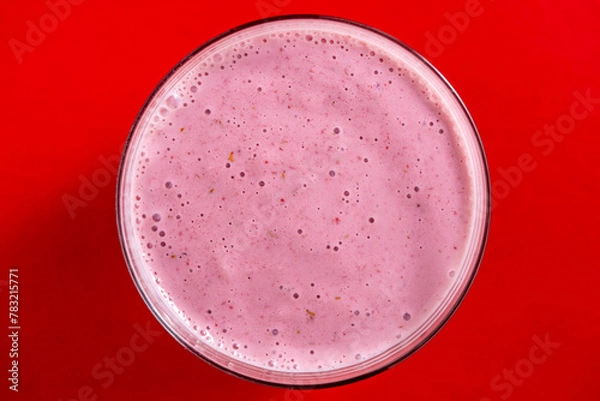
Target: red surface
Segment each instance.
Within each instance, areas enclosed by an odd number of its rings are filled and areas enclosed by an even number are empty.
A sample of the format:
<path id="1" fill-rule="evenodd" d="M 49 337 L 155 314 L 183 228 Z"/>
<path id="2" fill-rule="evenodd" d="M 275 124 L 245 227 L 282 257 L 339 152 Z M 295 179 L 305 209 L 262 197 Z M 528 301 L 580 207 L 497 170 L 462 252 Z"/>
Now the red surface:
<path id="1" fill-rule="evenodd" d="M 53 27 L 46 0 L 5 1 L 0 4 L 1 66 L 5 80 L 1 110 L 4 121 L 1 178 L 3 184 L 0 289 L 0 333 L 8 332 L 8 268 L 19 268 L 19 393 L 9 391 L 10 344 L 5 333 L 0 342 L 0 400 L 176 400 L 188 396 L 201 400 L 353 400 L 376 399 L 429 400 L 600 400 L 600 351 L 598 198 L 600 178 L 597 153 L 600 148 L 600 7 L 596 1 L 426 1 L 407 3 L 375 0 L 355 3 L 306 0 L 194 1 L 77 1 Z M 307 392 L 271 388 L 237 379 L 205 364 L 178 344 L 154 319 L 135 288 L 122 258 L 115 221 L 115 177 L 98 158 L 116 158 L 140 106 L 165 73 L 190 51 L 214 35 L 268 13 L 272 15 L 305 12 L 335 15 L 366 23 L 394 35 L 428 57 L 452 83 L 468 106 L 480 131 L 487 152 L 496 201 L 488 245 L 478 277 L 455 317 L 427 346 L 396 367 L 373 378 L 338 388 Z M 88 198 L 70 213 L 63 200 L 80 198 L 82 179 L 108 185 L 83 194 Z M 31 47 L 26 47 L 29 20 L 38 27 L 41 19 L 50 32 L 44 37 L 30 35 Z M 110 360 L 117 355 L 129 365 L 110 373 Z M 552 137 L 542 130 L 558 123 L 566 134 Z M 157 333 L 145 339 L 136 335 L 136 324 Z M 443 41 L 437 46 L 428 43 L 429 33 Z M 580 98 L 586 94 L 595 100 L 582 105 Z M 539 341 L 550 341 L 549 348 L 540 348 Z"/>

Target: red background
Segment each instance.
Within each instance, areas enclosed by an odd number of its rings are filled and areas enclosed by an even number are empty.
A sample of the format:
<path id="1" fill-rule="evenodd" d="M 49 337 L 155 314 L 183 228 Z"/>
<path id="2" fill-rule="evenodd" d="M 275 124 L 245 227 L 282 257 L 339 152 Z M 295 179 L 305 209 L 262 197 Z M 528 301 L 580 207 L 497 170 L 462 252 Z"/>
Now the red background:
<path id="1" fill-rule="evenodd" d="M 578 114 L 589 112 L 575 122 L 569 116 L 578 93 L 600 100 L 600 8 L 598 1 L 552 1 L 482 0 L 474 10 L 464 0 L 405 2 L 375 0 L 353 3 L 306 0 L 193 1 L 171 0 L 167 2 L 81 0 L 53 27 L 47 0 L 4 0 L 0 6 L 3 132 L 0 177 L 2 192 L 0 299 L 0 333 L 8 332 L 8 268 L 19 268 L 19 393 L 8 391 L 9 345 L 6 333 L 0 342 L 0 398 L 31 400 L 173 400 L 178 398 L 275 401 L 392 399 L 397 400 L 600 400 L 599 225 L 598 201 L 600 174 L 598 165 L 600 102 L 575 106 Z M 373 378 L 338 388 L 306 392 L 272 388 L 243 381 L 209 366 L 179 345 L 154 319 L 135 288 L 122 258 L 115 221 L 115 174 L 109 173 L 109 184 L 88 195 L 89 200 L 70 212 L 64 204 L 65 195 L 78 197 L 82 180 L 103 179 L 100 157 L 115 158 L 145 98 L 168 70 L 198 45 L 229 28 L 267 15 L 317 13 L 348 18 L 374 26 L 404 41 L 432 61 L 458 91 L 473 115 L 485 145 L 496 199 L 487 251 L 475 283 L 456 315 L 427 346 L 396 367 Z M 136 331 L 135 324 L 160 332 L 112 382 L 94 377 L 93 368 L 127 348 Z M 39 27 L 41 18 L 49 32 L 28 49 L 15 52 L 10 46 L 27 41 L 28 21 Z M 536 132 L 558 122 L 566 135 L 554 138 Z M 466 10 L 473 14 L 458 29 L 452 27 L 449 17 Z M 555 344 L 547 356 L 536 347 L 536 337 Z M 502 376 L 516 367 L 524 378 L 510 382 Z M 427 33 L 444 41 L 435 50 L 427 45 Z M 528 171 L 516 173 L 521 158 L 529 159 Z M 501 171 L 513 172 L 508 181 Z"/>

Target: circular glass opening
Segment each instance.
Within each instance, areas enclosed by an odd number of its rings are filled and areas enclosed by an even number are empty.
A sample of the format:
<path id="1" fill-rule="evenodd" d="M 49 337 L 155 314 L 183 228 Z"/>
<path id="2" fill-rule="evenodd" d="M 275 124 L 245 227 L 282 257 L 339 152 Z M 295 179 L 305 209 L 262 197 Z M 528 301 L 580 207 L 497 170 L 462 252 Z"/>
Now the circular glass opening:
<path id="1" fill-rule="evenodd" d="M 341 19 L 317 16 L 290 16 L 246 24 L 206 43 L 178 64 L 156 88 L 139 114 L 129 136 L 120 171 L 117 200 L 119 232 L 128 267 L 145 302 L 165 328 L 192 353 L 230 373 L 258 382 L 291 387 L 317 387 L 346 383 L 382 371 L 408 356 L 433 336 L 456 309 L 473 280 L 483 252 L 489 223 L 490 203 L 488 171 L 478 133 L 464 105 L 447 81 L 426 61 L 400 41 L 369 27 Z"/>

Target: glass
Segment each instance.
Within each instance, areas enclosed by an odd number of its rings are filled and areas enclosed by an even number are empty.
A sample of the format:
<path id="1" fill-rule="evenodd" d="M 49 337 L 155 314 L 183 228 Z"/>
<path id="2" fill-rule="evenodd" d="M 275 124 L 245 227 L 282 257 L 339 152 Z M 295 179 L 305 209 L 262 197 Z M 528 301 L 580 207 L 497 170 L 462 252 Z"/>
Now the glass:
<path id="1" fill-rule="evenodd" d="M 233 375 L 269 385 L 303 388 L 303 387 L 324 387 L 338 385 L 365 378 L 389 368 L 409 356 L 435 335 L 455 311 L 471 286 L 484 252 L 490 219 L 490 185 L 484 152 L 476 127 L 462 101 L 441 74 L 423 58 L 397 39 L 368 26 L 342 19 L 315 15 L 295 15 L 256 21 L 233 29 L 200 46 L 170 71 L 150 96 L 141 110 L 128 137 L 122 160 L 118 181 L 118 194 L 117 195 L 118 229 L 127 264 L 137 288 L 150 310 L 167 330 L 175 338 L 192 353 L 215 366 Z M 165 270 L 168 245 L 162 240 L 170 238 L 170 244 L 179 241 L 170 237 L 172 231 L 166 233 L 161 229 L 161 224 L 171 224 L 169 227 L 180 227 L 181 233 L 188 229 L 195 234 L 184 241 L 185 245 L 177 244 L 182 249 L 192 249 L 195 244 L 209 243 L 208 235 L 198 235 L 198 222 L 185 221 L 185 214 L 176 211 L 164 214 L 143 213 L 139 209 L 151 209 L 149 204 L 161 204 L 160 194 L 166 198 L 174 189 L 180 192 L 177 196 L 182 198 L 181 210 L 189 210 L 185 199 L 192 199 L 189 195 L 191 184 L 184 184 L 193 179 L 191 171 L 185 180 L 182 175 L 179 180 L 154 180 L 153 187 L 140 195 L 139 187 L 144 179 L 140 177 L 150 170 L 157 178 L 163 168 L 166 171 L 171 168 L 167 158 L 160 167 L 149 164 L 163 156 L 150 153 L 146 147 L 157 139 L 150 139 L 163 134 L 165 138 L 176 128 L 183 135 L 194 129 L 194 120 L 177 121 L 177 116 L 189 116 L 189 113 L 181 110 L 197 110 L 197 120 L 205 118 L 211 130 L 222 129 L 228 122 L 217 119 L 218 107 L 213 107 L 219 101 L 220 91 L 237 90 L 245 85 L 252 85 L 253 92 L 244 92 L 238 96 L 247 96 L 248 106 L 258 98 L 256 96 L 269 95 L 274 99 L 279 96 L 275 106 L 272 105 L 261 116 L 243 121 L 246 132 L 262 129 L 267 132 L 261 122 L 270 121 L 273 125 L 278 119 L 293 118 L 291 113 L 288 117 L 269 115 L 277 112 L 286 113 L 278 109 L 277 104 L 284 104 L 286 100 L 281 88 L 276 95 L 273 84 L 269 84 L 269 77 L 261 78 L 262 71 L 256 70 L 262 67 L 246 67 L 245 73 L 252 72 L 252 78 L 259 81 L 251 82 L 250 77 L 236 72 L 229 76 L 229 80 L 213 83 L 216 86 L 209 91 L 200 86 L 211 85 L 211 79 L 218 81 L 219 78 L 211 78 L 220 72 L 218 66 L 221 66 L 220 71 L 234 71 L 239 65 L 252 58 L 256 63 L 265 63 L 272 71 L 280 71 L 281 67 L 287 71 L 297 71 L 294 66 L 303 62 L 292 49 L 309 42 L 314 50 L 307 50 L 305 58 L 316 57 L 310 72 L 318 80 L 313 88 L 299 75 L 296 77 L 282 74 L 282 78 L 293 82 L 293 85 L 304 85 L 303 93 L 297 95 L 303 100 L 294 103 L 290 100 L 288 108 L 298 107 L 303 114 L 302 108 L 312 101 L 311 91 L 318 97 L 317 93 L 331 82 L 318 81 L 319 76 L 325 76 L 333 71 L 344 75 L 340 82 L 349 83 L 343 88 L 330 88 L 338 97 L 332 100 L 330 113 L 328 104 L 321 104 L 313 110 L 317 122 L 329 123 L 332 121 L 330 137 L 320 148 L 336 149 L 336 154 L 358 148 L 354 142 L 350 142 L 347 150 L 338 138 L 348 134 L 342 126 L 347 125 L 347 131 L 357 132 L 351 141 L 364 141 L 362 134 L 358 140 L 358 127 L 364 128 L 365 137 L 369 136 L 371 142 L 365 148 L 375 146 L 374 143 L 385 138 L 373 138 L 372 132 L 382 130 L 382 126 L 365 126 L 349 117 L 347 122 L 335 124 L 347 116 L 345 113 L 361 107 L 368 107 L 367 99 L 378 95 L 379 91 L 389 91 L 393 84 L 403 79 L 402 84 L 411 89 L 409 81 L 416 85 L 422 85 L 423 98 L 428 100 L 418 99 L 418 105 L 422 101 L 430 108 L 440 107 L 440 119 L 446 118 L 449 129 L 456 135 L 457 148 L 462 148 L 461 162 L 466 166 L 456 175 L 470 181 L 467 183 L 472 191 L 456 195 L 462 204 L 468 204 L 464 225 L 465 229 L 464 242 L 459 245 L 461 257 L 447 269 L 451 280 L 441 291 L 440 299 L 423 301 L 423 305 L 433 301 L 434 307 L 418 319 L 403 311 L 399 316 L 382 316 L 381 321 L 389 320 L 391 325 L 399 326 L 394 330 L 403 331 L 403 326 L 417 323 L 368 357 L 368 337 L 376 337 L 379 330 L 350 329 L 350 325 L 346 331 L 341 329 L 333 333 L 336 337 L 348 333 L 357 337 L 344 345 L 352 354 L 341 356 L 332 351 L 340 367 L 322 365 L 334 362 L 325 357 L 321 358 L 323 364 L 313 366 L 309 363 L 297 370 L 303 361 L 279 355 L 262 362 L 244 360 L 243 335 L 237 337 L 237 343 L 226 342 L 225 335 L 216 329 L 205 327 L 206 322 L 216 322 L 211 316 L 195 319 L 194 312 L 189 310 L 193 302 L 182 301 L 195 296 L 177 294 L 178 289 L 174 284 L 168 289 L 165 280 L 175 282 L 178 273 L 182 278 L 184 274 Z M 279 224 L 280 217 L 284 212 L 273 212 L 280 206 L 278 201 L 269 201 L 276 204 L 253 204 L 251 198 L 246 205 L 236 206 L 241 213 L 249 211 L 253 222 L 243 226 L 245 234 L 239 234 L 233 242 L 243 251 L 249 261 L 253 248 L 258 252 L 265 250 L 256 245 L 257 231 L 273 238 L 269 241 L 277 241 L 278 235 L 268 229 L 269 225 Z M 215 149 L 220 144 L 204 143 L 202 135 L 213 135 L 207 131 L 206 134 L 193 134 L 196 141 L 184 144 L 173 134 L 173 144 L 162 149 L 164 154 L 169 152 L 183 152 L 184 148 L 199 163 L 211 158 L 205 149 Z M 226 158 L 204 167 L 194 167 L 199 172 L 195 174 L 198 179 L 216 174 L 213 170 L 219 168 L 231 169 L 231 182 L 252 179 L 251 172 L 236 171 L 234 175 L 232 166 L 237 166 L 239 154 L 233 151 Z M 310 162 L 300 162 L 291 167 L 305 171 L 300 179 L 304 182 L 311 182 L 307 177 L 321 174 L 319 169 Z M 418 198 L 429 191 L 428 188 L 410 187 L 405 191 L 403 189 L 396 202 L 409 202 L 404 199 Z M 373 95 L 365 95 L 360 102 L 347 101 L 341 106 L 335 106 L 336 99 L 351 99 L 343 98 L 345 92 L 369 93 L 364 91 L 369 90 Z M 281 47 L 278 55 L 275 51 L 268 54 L 259 52 L 261 41 L 281 40 Z M 214 274 L 225 274 L 220 268 L 237 264 L 239 267 L 246 262 L 232 259 L 228 254 L 217 260 L 218 268 L 215 268 Z M 390 309 L 380 308 L 350 310 L 349 321 Z M 379 294 L 387 291 L 388 302 L 400 302 L 401 292 L 394 290 L 394 286 L 384 288 L 383 284 L 377 289 Z M 406 108 L 415 107 L 415 101 L 387 102 L 384 106 L 406 112 Z M 360 54 L 361 58 L 342 66 L 334 63 L 346 56 L 344 54 L 358 54 L 363 45 L 365 52 Z M 269 285 L 269 282 L 279 278 L 277 275 L 265 275 L 261 284 L 261 275 L 254 276 L 252 286 Z M 284 336 L 284 331 L 268 326 L 266 335 L 274 341 Z M 290 290 L 290 303 L 283 303 L 281 309 L 290 310 L 295 297 L 303 300 L 306 292 L 301 295 Z M 231 291 L 236 293 L 253 290 L 250 284 L 231 284 Z M 327 245 L 327 252 L 336 251 L 340 255 L 345 249 L 341 241 Z M 170 256 L 183 266 L 182 260 L 188 257 L 188 263 L 192 258 L 188 253 L 192 252 L 173 253 Z M 285 122 L 287 128 L 300 132 L 300 126 L 310 125 L 310 117 L 296 125 Z M 307 307 L 303 318 L 311 325 L 316 314 Z M 403 123 L 390 130 L 393 142 L 402 130 Z M 367 231 L 371 224 L 386 222 L 372 218 L 362 223 Z M 441 273 L 431 271 L 429 277 L 424 269 L 425 278 L 418 278 L 418 273 L 412 281 L 433 279 L 433 275 Z M 285 134 L 276 133 L 273 140 L 281 140 L 281 147 L 286 145 Z M 328 176 L 321 180 L 336 180 L 336 170 L 326 171 Z M 407 172 L 409 166 L 393 166 L 394 175 L 400 174 L 402 169 Z M 259 192 L 266 182 L 257 179 L 253 183 Z M 430 129 L 427 124 L 433 126 L 435 121 L 419 121 L 424 127 L 418 130 Z M 360 69 L 362 65 L 375 66 L 368 75 Z M 318 274 L 319 267 L 306 270 L 306 276 Z M 345 191 L 343 199 L 348 205 L 352 196 L 349 191 Z M 277 178 L 285 179 L 291 171 L 277 172 Z M 337 296 L 328 301 L 333 306 L 337 300 L 346 302 L 345 298 Z M 433 249 L 423 253 L 423 261 L 437 251 Z M 332 57 L 329 63 L 319 59 L 321 53 Z M 306 362 L 312 357 L 313 351 L 308 354 L 308 348 L 299 350 L 306 354 Z M 182 121 L 181 128 L 170 127 L 167 122 L 175 124 Z M 203 195 L 209 197 L 216 188 L 209 188 Z M 235 131 L 235 124 L 226 130 L 230 136 Z M 310 302 L 322 302 L 319 293 Z M 290 322 L 285 317 L 279 319 L 283 326 Z M 283 54 L 293 54 L 296 58 L 286 59 Z M 190 163 L 183 163 L 180 168 L 185 171 Z M 203 266 L 192 266 L 189 274 Z M 435 134 L 442 135 L 444 130 L 436 128 Z M 336 112 L 336 107 L 346 107 L 343 112 Z M 426 149 L 413 148 L 419 152 L 430 152 Z M 245 314 L 259 313 L 258 311 L 246 310 Z M 327 266 L 325 259 L 314 259 Z M 363 158 L 366 167 L 368 161 L 372 163 L 376 161 Z M 298 235 L 308 235 L 298 228 Z M 398 248 L 402 242 L 398 231 Z M 449 279 L 435 277 L 436 282 Z M 281 260 L 289 260 L 291 257 L 281 256 Z M 355 65 L 360 74 L 352 72 Z M 205 215 L 194 214 L 198 220 Z M 203 283 L 196 283 L 197 286 L 211 280 L 211 276 Z M 206 103 L 208 106 L 199 106 L 196 103 Z M 365 245 L 371 236 L 364 237 Z M 326 340 L 322 349 L 327 352 Z M 185 88 L 185 91 L 177 92 L 177 88 Z M 233 208 L 224 201 L 225 208 Z M 371 58 L 368 63 L 359 60 Z M 391 217 L 383 213 L 384 220 Z M 361 298 L 356 291 L 353 293 L 357 296 L 353 298 Z M 423 206 L 428 207 L 428 201 L 424 201 Z M 318 195 L 311 202 L 318 202 Z M 362 348 L 367 352 L 362 355 L 360 352 Z M 369 113 L 363 115 L 366 122 Z M 325 250 L 321 250 L 320 255 L 325 255 Z M 347 297 L 354 297 L 350 291 Z M 217 340 L 219 334 L 224 340 Z M 151 195 L 163 190 L 159 195 Z M 380 202 L 376 197 L 372 202 Z M 416 247 L 411 252 L 419 252 Z M 211 309 L 202 313 L 212 313 Z M 146 186 L 151 187 L 149 179 Z M 397 65 L 397 67 L 387 67 L 389 65 Z M 342 177 L 338 171 L 337 178 Z M 234 271 L 232 280 L 236 279 Z M 416 133 L 408 132 L 407 136 Z M 239 129 L 241 121 L 237 121 Z M 426 234 L 420 234 L 426 239 Z M 330 259 L 332 256 L 322 256 Z M 245 316 L 242 319 L 251 319 Z M 283 286 L 278 287 L 284 291 Z M 177 114 L 177 113 L 188 113 L 188 114 Z"/>

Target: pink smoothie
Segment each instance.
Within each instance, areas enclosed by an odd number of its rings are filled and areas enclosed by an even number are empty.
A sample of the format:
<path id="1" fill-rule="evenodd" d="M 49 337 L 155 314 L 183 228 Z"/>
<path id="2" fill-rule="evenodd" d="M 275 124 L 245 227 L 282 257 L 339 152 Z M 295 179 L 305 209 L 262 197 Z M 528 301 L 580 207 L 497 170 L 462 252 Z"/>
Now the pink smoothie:
<path id="1" fill-rule="evenodd" d="M 476 145 L 472 125 L 448 88 L 408 51 L 376 33 L 334 21 L 291 20 L 241 31 L 211 45 L 190 58 L 160 88 L 142 114 L 131 139 L 121 189 L 121 215 L 131 263 L 138 267 L 138 280 L 146 292 L 162 295 L 153 307 L 185 329 L 199 349 L 212 349 L 237 361 L 269 370 L 297 372 L 329 371 L 350 366 L 411 344 L 426 335 L 448 312 L 473 271 L 474 238 L 481 234 L 481 162 L 472 155 Z"/>

